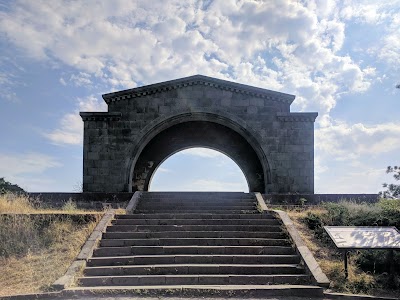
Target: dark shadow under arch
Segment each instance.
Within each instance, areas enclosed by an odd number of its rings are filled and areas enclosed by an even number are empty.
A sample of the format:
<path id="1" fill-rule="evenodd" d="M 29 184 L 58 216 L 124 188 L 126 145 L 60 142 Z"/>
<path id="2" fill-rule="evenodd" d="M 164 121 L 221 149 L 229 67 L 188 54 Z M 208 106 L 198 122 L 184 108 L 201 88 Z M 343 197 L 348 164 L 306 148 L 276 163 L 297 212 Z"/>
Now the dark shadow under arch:
<path id="1" fill-rule="evenodd" d="M 248 182 L 250 192 L 265 192 L 265 183 L 269 178 L 266 181 L 264 174 L 269 174 L 269 170 L 264 170 L 260 159 L 255 150 L 245 138 L 235 130 L 216 122 L 200 120 L 191 120 L 178 123 L 158 132 L 144 147 L 139 156 L 134 161 L 133 171 L 130 177 L 131 179 L 132 190 L 148 191 L 150 180 L 157 167 L 168 157 L 182 149 L 194 147 L 208 147 L 219 151 L 230 157 L 242 170 Z"/>

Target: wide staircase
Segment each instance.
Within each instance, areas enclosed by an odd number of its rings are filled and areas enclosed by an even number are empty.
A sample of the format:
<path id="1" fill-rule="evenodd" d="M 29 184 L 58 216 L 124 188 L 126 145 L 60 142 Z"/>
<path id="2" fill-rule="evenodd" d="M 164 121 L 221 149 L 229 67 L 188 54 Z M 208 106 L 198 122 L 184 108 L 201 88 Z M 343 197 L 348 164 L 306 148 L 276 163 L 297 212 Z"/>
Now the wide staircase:
<path id="1" fill-rule="evenodd" d="M 104 233 L 100 244 L 87 264 L 82 277 L 78 278 L 78 285 L 90 289 L 134 288 L 155 290 L 182 288 L 194 289 L 251 290 L 281 290 L 290 287 L 303 289 L 308 296 L 320 294 L 320 289 L 312 285 L 310 276 L 305 271 L 280 221 L 271 214 L 258 212 L 255 194 L 237 193 L 195 193 L 149 192 L 142 194 L 136 209 L 132 214 L 117 215 Z"/>

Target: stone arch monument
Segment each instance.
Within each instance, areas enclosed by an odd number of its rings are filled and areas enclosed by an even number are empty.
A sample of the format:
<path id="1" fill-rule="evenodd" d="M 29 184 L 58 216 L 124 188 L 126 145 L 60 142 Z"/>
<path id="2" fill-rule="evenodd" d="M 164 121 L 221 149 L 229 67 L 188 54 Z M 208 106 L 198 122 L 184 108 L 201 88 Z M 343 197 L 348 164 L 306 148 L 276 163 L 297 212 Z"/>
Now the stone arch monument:
<path id="1" fill-rule="evenodd" d="M 207 147 L 220 151 L 234 160 L 242 170 L 247 180 L 250 192 L 275 193 L 314 193 L 314 123 L 317 113 L 290 113 L 290 106 L 296 96 L 199 75 L 183 78 L 103 95 L 104 100 L 108 106 L 108 112 L 80 112 L 84 125 L 83 188 L 84 192 L 127 192 L 148 190 L 151 177 L 159 165 L 167 158 L 178 151 L 192 147 Z"/>

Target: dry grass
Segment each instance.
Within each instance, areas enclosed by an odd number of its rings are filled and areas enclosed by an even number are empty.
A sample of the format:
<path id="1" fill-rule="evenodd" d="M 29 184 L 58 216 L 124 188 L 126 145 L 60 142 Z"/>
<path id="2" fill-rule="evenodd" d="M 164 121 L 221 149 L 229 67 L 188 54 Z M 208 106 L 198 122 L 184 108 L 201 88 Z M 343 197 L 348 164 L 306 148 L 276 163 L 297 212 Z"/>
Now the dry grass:
<path id="1" fill-rule="evenodd" d="M 389 290 L 382 287 L 379 281 L 382 281 L 382 277 L 372 274 L 368 272 L 364 272 L 358 268 L 355 262 L 354 256 L 350 255 L 348 267 L 349 276 L 346 280 L 344 273 L 344 269 L 343 254 L 336 250 L 333 245 L 330 247 L 323 243 L 315 237 L 313 231 L 309 229 L 303 221 L 306 216 L 308 211 L 318 214 L 327 212 L 322 208 L 312 208 L 312 209 L 300 211 L 286 211 L 296 226 L 304 242 L 313 254 L 323 271 L 328 277 L 331 282 L 330 290 L 336 292 L 341 292 L 357 294 L 365 294 L 378 296 L 399 297 L 399 292 L 394 290 Z"/>
<path id="2" fill-rule="evenodd" d="M 67 201 L 60 209 L 57 209 L 45 207 L 40 203 L 40 199 L 30 198 L 28 196 L 21 194 L 16 194 L 9 193 L 5 194 L 0 194 L 0 214 L 10 214 L 14 213 L 19 214 L 35 214 L 42 213 L 46 214 L 65 213 L 98 213 L 98 211 L 92 210 L 87 210 L 78 208 L 72 200 Z"/>
<path id="3" fill-rule="evenodd" d="M 7 295 L 45 291 L 49 290 L 52 283 L 58 278 L 64 274 L 69 266 L 76 257 L 85 241 L 96 225 L 96 221 L 83 225 L 78 225 L 71 222 L 64 221 L 51 223 L 48 229 L 53 237 L 50 245 L 39 247 L 22 255 L 11 255 L 8 257 L 0 257 L 0 263 L 2 266 L 2 272 L 0 272 L 0 297 Z"/>
<path id="4" fill-rule="evenodd" d="M 0 297 L 7 295 L 48 291 L 55 280 L 64 274 L 81 249 L 88 236 L 93 230 L 102 215 L 98 214 L 87 217 L 82 212 L 72 205 L 61 210 L 43 210 L 34 205 L 28 198 L 11 195 L 0 195 L 0 264 L 1 268 L 0 277 Z M 79 216 L 75 217 L 78 211 Z"/>
<path id="5" fill-rule="evenodd" d="M 21 214 L 30 213 L 34 211 L 38 211 L 34 208 L 32 201 L 26 196 L 22 195 L 16 195 L 9 193 L 11 194 L 6 194 L 0 195 L 0 213 L 19 213 Z"/>

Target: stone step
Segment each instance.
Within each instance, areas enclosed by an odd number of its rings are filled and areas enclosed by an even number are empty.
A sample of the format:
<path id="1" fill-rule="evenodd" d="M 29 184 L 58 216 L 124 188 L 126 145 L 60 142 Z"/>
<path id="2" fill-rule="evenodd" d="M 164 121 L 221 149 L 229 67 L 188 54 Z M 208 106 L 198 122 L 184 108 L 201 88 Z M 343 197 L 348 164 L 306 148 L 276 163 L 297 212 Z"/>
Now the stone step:
<path id="1" fill-rule="evenodd" d="M 226 275 L 235 274 L 240 275 L 244 274 L 248 275 L 253 274 L 261 275 L 284 274 L 303 274 L 304 270 L 295 264 L 263 265 L 227 264 L 173 264 L 169 265 L 139 265 L 117 266 L 85 267 L 84 276 L 114 276 L 137 275 L 181 275 L 185 274 L 196 275 L 203 274 L 214 275 L 219 274 Z"/>
<path id="2" fill-rule="evenodd" d="M 194 193 L 186 193 L 164 194 L 143 193 L 140 197 L 140 199 L 147 199 L 151 198 L 156 199 L 180 199 L 185 198 L 198 199 L 203 200 L 211 198 L 216 199 L 255 199 L 255 194 L 251 193 L 243 194 L 221 194 L 217 193 L 211 194 L 206 194 L 200 193 L 202 194 Z"/>
<path id="3" fill-rule="evenodd" d="M 243 208 L 236 208 L 224 207 L 226 208 L 221 207 L 217 208 L 211 206 L 202 208 L 196 207 L 190 208 L 192 207 L 188 207 L 181 205 L 174 207 L 165 207 L 161 208 L 157 207 L 137 207 L 134 213 L 173 213 L 177 211 L 184 213 L 201 213 L 204 211 L 210 212 L 213 211 L 222 212 L 226 214 L 235 214 L 239 213 L 244 214 L 255 213 L 259 213 L 255 207 Z"/>
<path id="4" fill-rule="evenodd" d="M 222 199 L 220 200 L 229 199 L 255 199 L 255 195 L 253 194 L 224 194 L 226 195 L 220 194 L 199 194 L 193 193 L 191 194 L 186 193 L 182 194 L 167 194 L 163 195 L 151 194 L 142 194 L 139 199 L 197 199 L 201 200 L 212 199 Z"/>
<path id="5" fill-rule="evenodd" d="M 186 197 L 199 198 L 203 199 L 213 197 L 220 199 L 227 198 L 238 198 L 255 197 L 253 193 L 244 193 L 226 192 L 228 193 L 220 192 L 211 193 L 205 192 L 145 192 L 139 197 L 144 198 L 175 198 Z"/>
<path id="6" fill-rule="evenodd" d="M 113 225 L 279 225 L 282 223 L 277 219 L 216 219 L 209 219 L 207 220 L 201 219 L 143 219 L 119 219 L 111 221 Z"/>
<path id="7" fill-rule="evenodd" d="M 208 204 L 221 205 L 234 204 L 238 205 L 243 204 L 247 205 L 248 204 L 256 204 L 257 202 L 256 198 L 239 198 L 235 199 L 227 198 L 223 199 L 215 198 L 209 198 L 205 199 L 197 198 L 159 198 L 140 198 L 139 201 L 140 204 L 148 203 L 155 204 L 193 204 L 191 205 L 198 204 Z"/>
<path id="8" fill-rule="evenodd" d="M 300 297 L 305 297 L 304 299 L 318 298 L 323 299 L 323 288 L 315 286 L 298 284 L 280 284 L 272 282 L 269 284 L 249 284 L 245 285 L 237 284 L 212 284 L 214 282 L 229 282 L 229 280 L 225 280 L 216 275 L 209 275 L 209 280 L 202 276 L 199 279 L 203 282 L 209 281 L 211 284 L 177 285 L 138 285 L 88 286 L 74 287 L 64 290 L 63 294 L 72 298 L 92 298 L 94 294 L 100 294 L 104 297 L 115 297 L 116 294 L 122 294 L 133 299 L 144 296 L 143 294 L 159 299 L 163 299 L 169 297 L 189 299 L 199 298 L 200 299 L 205 299 L 224 298 L 249 299 L 268 299 L 272 297 L 279 297 L 285 299 L 290 299 Z M 277 281 L 282 281 L 278 278 Z"/>
<path id="9" fill-rule="evenodd" d="M 272 239 L 258 238 L 254 239 L 246 238 L 178 238 L 155 238 L 151 239 L 102 239 L 100 243 L 100 247 L 112 247 L 135 246 L 183 246 L 187 245 L 210 246 L 284 246 L 290 244 L 289 240 L 285 239 Z"/>
<path id="10" fill-rule="evenodd" d="M 128 256 L 106 257 L 94 257 L 89 259 L 87 263 L 87 267 L 102 266 L 140 265 L 169 264 L 187 264 L 191 263 L 200 264 L 297 264 L 301 261 L 298 255 L 144 255 L 140 256 Z"/>
<path id="11" fill-rule="evenodd" d="M 203 213 L 164 213 L 146 214 L 142 214 L 139 213 L 135 214 L 128 214 L 120 215 L 122 214 L 115 215 L 115 219 L 203 219 L 201 220 L 210 219 L 276 219 L 273 215 L 267 213 L 245 214 L 225 214 Z"/>
<path id="12" fill-rule="evenodd" d="M 96 257 L 122 256 L 139 255 L 161 255 L 186 254 L 213 255 L 218 254 L 265 255 L 290 255 L 294 254 L 294 249 L 289 246 L 127 246 L 123 247 L 101 247 L 94 250 L 93 256 Z"/>
<path id="13" fill-rule="evenodd" d="M 145 199 L 141 198 L 140 200 L 140 204 L 145 204 L 149 203 L 154 204 L 194 204 L 192 205 L 199 204 L 209 204 L 230 205 L 228 204 L 236 205 L 234 204 L 239 205 L 244 204 L 246 205 L 251 204 L 256 204 L 257 202 L 255 198 L 251 198 L 245 199 L 241 198 L 235 199 L 226 198 L 226 199 L 190 199 L 177 199 L 155 198 L 149 198 Z"/>
<path id="14" fill-rule="evenodd" d="M 221 231 L 223 232 L 215 231 L 163 231 L 159 232 L 109 232 L 103 233 L 103 239 L 132 239 L 155 238 L 285 238 L 286 234 L 282 231 L 276 232 L 265 232 L 233 231 Z"/>
<path id="15" fill-rule="evenodd" d="M 186 197 L 188 196 L 193 197 L 206 198 L 211 196 L 220 198 L 229 197 L 236 197 L 240 198 L 245 197 L 254 197 L 254 193 L 232 192 L 143 192 L 141 196 L 142 197 L 160 197 L 164 198 L 175 197 Z"/>
<path id="16" fill-rule="evenodd" d="M 145 286 L 180 285 L 230 285 L 252 285 L 256 284 L 260 285 L 283 284 L 292 284 L 297 285 L 309 283 L 310 279 L 308 275 L 302 274 L 289 274 L 287 275 L 142 275 L 120 276 L 104 276 L 84 277 L 78 278 L 78 285 L 83 286 Z"/>
<path id="17" fill-rule="evenodd" d="M 179 209 L 173 209 L 158 211 L 160 210 L 152 210 L 148 209 L 144 210 L 138 209 L 134 213 L 141 214 L 153 214 L 157 213 L 172 214 L 183 214 L 192 213 L 213 214 L 260 214 L 256 209 L 250 210 L 212 210 L 207 209 L 201 210 Z"/>
<path id="18" fill-rule="evenodd" d="M 209 210 L 229 210 L 227 211 L 234 210 L 253 210 L 257 209 L 255 204 L 245 205 L 219 205 L 215 204 L 211 205 L 199 204 L 195 205 L 191 204 L 171 204 L 165 205 L 145 204 L 141 204 L 137 206 L 137 210 L 156 210 L 160 211 L 169 210 L 184 209 L 196 211 Z"/>
<path id="19" fill-rule="evenodd" d="M 209 211 L 215 210 L 216 211 L 225 211 L 225 213 L 229 213 L 231 211 L 239 211 L 256 210 L 256 206 L 255 205 L 245 206 L 238 206 L 216 205 L 206 205 L 202 206 L 198 205 L 197 206 L 183 205 L 171 205 L 159 206 L 155 205 L 151 206 L 151 205 L 146 206 L 142 205 L 138 205 L 137 207 L 137 211 L 146 210 L 160 211 L 160 212 L 173 210 L 171 211 L 187 210 L 196 212 Z"/>
<path id="20" fill-rule="evenodd" d="M 221 198 L 223 199 L 215 198 L 160 198 L 140 198 L 139 201 L 141 203 L 167 204 L 174 203 L 197 204 L 226 204 L 230 203 L 235 204 L 249 204 L 249 203 L 253 204 L 257 203 L 257 201 L 255 197 L 251 198 L 238 198 L 234 199 L 230 198 Z"/>
<path id="21" fill-rule="evenodd" d="M 312 284 L 310 276 L 305 271 L 300 259 L 283 228 L 281 221 L 271 214 L 258 212 L 254 193 L 186 192 L 180 193 L 144 192 L 141 197 L 134 213 L 126 215 L 116 215 L 112 223 L 103 234 L 99 246 L 95 249 L 84 270 L 84 277 L 78 278 L 78 284 L 89 289 L 103 288 L 110 289 L 127 287 L 133 289 L 142 287 L 146 290 L 163 290 L 175 287 L 182 292 L 182 287 L 199 288 L 218 287 L 218 290 L 229 287 L 233 290 L 238 289 L 245 291 L 255 284 L 272 292 L 270 285 L 285 285 L 283 289 L 285 294 L 289 285 Z M 321 294 L 321 289 L 312 290 L 310 285 L 310 291 Z"/>
<path id="22" fill-rule="evenodd" d="M 143 195 L 138 199 L 143 200 L 167 200 L 176 201 L 183 200 L 204 201 L 212 201 L 210 200 L 219 201 L 233 201 L 238 200 L 236 201 L 245 200 L 256 200 L 256 199 L 255 195 L 241 196 L 228 195 L 223 197 L 215 195 L 205 196 L 188 195 L 168 196 L 164 196 L 158 197 L 160 196 L 153 196 Z"/>
<path id="23" fill-rule="evenodd" d="M 280 225 L 275 225 L 112 225 L 107 227 L 107 232 L 145 232 L 152 231 L 156 232 L 165 231 L 259 231 L 257 232 L 268 231 L 272 232 L 274 231 L 278 232 L 282 230 Z"/>

